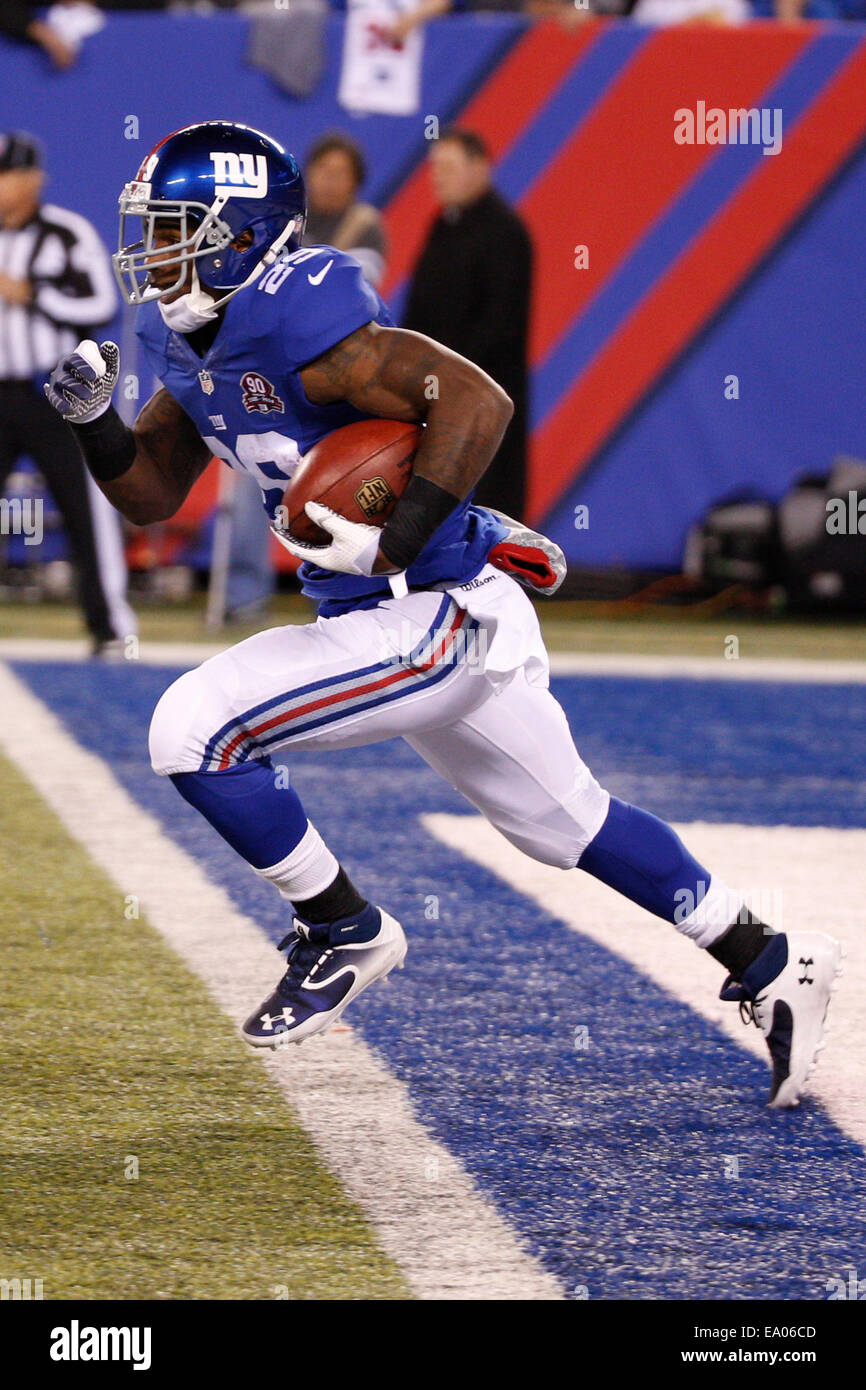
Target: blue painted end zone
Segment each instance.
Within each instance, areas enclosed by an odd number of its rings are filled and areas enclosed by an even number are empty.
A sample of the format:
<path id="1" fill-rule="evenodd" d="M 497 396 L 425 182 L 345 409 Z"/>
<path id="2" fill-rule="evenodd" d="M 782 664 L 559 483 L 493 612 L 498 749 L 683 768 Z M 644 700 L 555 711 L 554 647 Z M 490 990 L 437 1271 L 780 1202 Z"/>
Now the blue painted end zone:
<path id="1" fill-rule="evenodd" d="M 592 1298 L 824 1299 L 827 1279 L 863 1265 L 864 1156 L 812 1102 L 790 1116 L 764 1110 L 768 1071 L 636 970 L 544 914 L 535 903 L 432 840 L 418 824 L 421 811 L 465 811 L 466 805 L 398 742 L 341 755 L 292 755 L 287 761 L 309 812 L 364 890 L 403 916 L 411 941 L 407 970 L 390 989 L 371 991 L 353 1006 L 352 1021 L 407 1084 L 420 1118 L 463 1162 L 481 1188 L 572 1295 L 584 1285 Z M 650 811 L 677 818 L 835 825 L 864 825 L 863 774 L 866 689 L 580 678 L 555 683 L 586 757 L 614 791 L 637 794 Z M 286 927 L 284 908 L 145 762 L 148 713 L 176 672 L 18 663 L 15 668 L 84 745 L 104 757 L 121 783 L 275 941 Z M 725 1179 L 725 1155 L 739 1154 L 740 1180 Z M 588 1027 L 590 1050 L 574 1050 L 574 1029 Z M 424 918 L 429 895 L 438 898 L 438 921 Z"/>

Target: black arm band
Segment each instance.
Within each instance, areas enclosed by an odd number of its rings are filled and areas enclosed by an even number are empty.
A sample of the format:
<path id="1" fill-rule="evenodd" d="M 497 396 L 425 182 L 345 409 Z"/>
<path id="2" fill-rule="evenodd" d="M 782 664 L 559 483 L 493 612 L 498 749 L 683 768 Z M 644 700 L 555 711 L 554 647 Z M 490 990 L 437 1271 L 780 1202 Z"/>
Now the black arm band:
<path id="1" fill-rule="evenodd" d="M 132 430 L 123 422 L 112 405 L 97 419 L 86 423 L 70 424 L 89 470 L 95 479 L 100 482 L 112 481 L 128 471 L 136 457 L 136 444 Z"/>
<path id="2" fill-rule="evenodd" d="M 460 499 L 423 476 L 413 475 L 394 512 L 382 530 L 380 548 L 387 559 L 402 570 L 407 569 L 418 557 L 437 529 L 459 504 Z"/>

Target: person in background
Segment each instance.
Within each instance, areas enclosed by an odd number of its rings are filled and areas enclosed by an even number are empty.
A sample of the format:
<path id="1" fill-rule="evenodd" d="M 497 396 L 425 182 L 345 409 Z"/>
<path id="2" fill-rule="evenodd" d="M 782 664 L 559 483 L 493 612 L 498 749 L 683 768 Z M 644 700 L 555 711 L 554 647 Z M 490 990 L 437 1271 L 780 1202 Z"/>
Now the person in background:
<path id="1" fill-rule="evenodd" d="M 124 638 L 136 630 L 135 617 L 125 599 L 126 574 L 118 515 L 91 481 L 74 440 L 43 395 L 42 384 L 57 358 L 111 319 L 116 309 L 116 293 L 107 255 L 92 225 L 78 214 L 41 201 L 44 178 L 39 143 L 27 133 L 0 134 L 0 493 L 18 458 L 31 456 L 45 479 L 63 519 L 78 574 L 80 599 L 96 656 L 120 655 Z"/>
<path id="2" fill-rule="evenodd" d="M 171 0 L 101 0 L 98 5 L 86 0 L 58 0 L 49 6 L 39 5 L 29 0 L 0 0 L 0 32 L 13 40 L 42 48 L 54 67 L 64 71 L 75 64 L 83 41 L 99 31 L 105 24 L 102 10 L 143 10 L 167 8 Z"/>
<path id="3" fill-rule="evenodd" d="M 505 389 L 514 402 L 514 414 L 495 457 L 475 490 L 475 502 L 498 509 L 521 521 L 525 508 L 526 443 L 528 398 L 527 342 L 532 266 L 532 243 L 523 222 L 492 186 L 490 154 L 479 134 L 452 126 L 432 142 L 429 158 L 435 192 L 442 206 L 425 243 L 413 275 L 403 326 L 434 338 L 478 365 Z"/>
<path id="4" fill-rule="evenodd" d="M 628 13 L 630 18 L 639 25 L 670 27 L 681 25 L 716 25 L 721 27 L 746 23 L 753 16 L 748 0 L 637 0 Z"/>
<path id="5" fill-rule="evenodd" d="M 305 174 L 308 204 L 307 222 L 303 240 L 305 246 L 328 244 L 350 253 L 360 264 L 365 278 L 376 287 L 384 273 L 386 245 L 381 215 L 371 204 L 358 201 L 358 193 L 366 178 L 365 161 L 360 147 L 351 138 L 335 132 L 320 138 L 307 155 Z M 270 556 L 270 539 L 257 485 L 237 475 L 232 481 L 231 514 L 231 536 L 226 594 L 226 618 L 232 622 L 252 621 L 263 614 L 274 591 L 275 578 Z"/>
<path id="6" fill-rule="evenodd" d="M 803 20 L 843 21 L 848 20 L 863 22 L 866 18 L 866 0 L 752 0 L 752 8 L 755 18 L 767 18 L 774 17 L 783 23 L 797 23 Z"/>
<path id="7" fill-rule="evenodd" d="M 42 48 L 54 66 L 62 70 L 70 67 L 76 62 L 77 48 L 68 42 L 55 28 L 41 17 L 39 7 L 24 0 L 0 0 L 0 33 L 16 41 L 33 45 Z"/>
<path id="8" fill-rule="evenodd" d="M 400 15 L 383 29 L 383 33 L 395 47 L 399 47 L 413 30 L 441 16 L 453 13 L 480 12 L 521 13 L 532 19 L 557 19 L 565 28 L 575 28 L 600 13 L 620 13 L 635 0 L 588 0 L 578 6 L 574 0 L 421 0 L 416 8 Z"/>
<path id="9" fill-rule="evenodd" d="M 358 200 L 358 193 L 366 178 L 366 167 L 361 149 L 352 139 L 339 133 L 331 133 L 321 138 L 309 152 L 304 173 L 308 199 L 308 211 L 304 242 L 306 246 L 322 244 L 332 245 L 352 255 L 360 264 L 365 277 L 372 285 L 378 286 L 383 276 L 386 251 L 385 237 L 381 215 L 373 205 Z"/>
<path id="10" fill-rule="evenodd" d="M 449 13 L 469 8 L 465 0 L 421 0 L 417 8 L 399 15 L 395 20 L 383 28 L 383 37 L 387 37 L 395 46 L 402 44 L 411 32 L 431 20 Z M 513 8 L 504 0 L 503 5 L 491 4 L 490 8 Z M 516 7 L 520 8 L 521 0 L 515 0 Z"/>

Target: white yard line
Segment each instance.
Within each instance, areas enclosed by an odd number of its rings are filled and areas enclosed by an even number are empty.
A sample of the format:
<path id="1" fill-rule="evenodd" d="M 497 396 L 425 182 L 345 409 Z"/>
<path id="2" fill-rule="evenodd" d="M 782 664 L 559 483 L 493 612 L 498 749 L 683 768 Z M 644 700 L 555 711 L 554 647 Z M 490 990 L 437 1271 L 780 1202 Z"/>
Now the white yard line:
<path id="1" fill-rule="evenodd" d="M 866 683 L 866 661 L 769 658 L 726 660 L 722 657 L 691 657 L 676 655 L 608 654 L 553 652 L 549 658 L 553 675 L 612 675 L 669 679 L 679 677 L 700 680 L 738 680 L 829 684 Z M 0 638 L 0 660 L 59 661 L 83 661 L 89 657 L 89 643 L 80 639 Z M 141 642 L 136 661 L 143 665 L 191 668 L 235 643 L 229 640 L 223 642 Z"/>
<path id="2" fill-rule="evenodd" d="M 560 1299 L 564 1290 L 523 1247 L 456 1158 L 414 1118 L 406 1088 L 353 1031 L 347 1028 L 261 1060 L 349 1194 L 359 1203 L 416 1294 L 426 1299 Z M 165 835 L 157 821 L 130 798 L 101 759 L 83 749 L 42 702 L 0 662 L 0 747 L 39 791 L 66 828 L 125 895 L 135 893 L 146 916 L 204 984 L 224 1012 L 238 1024 L 272 988 L 280 973 L 281 959 L 255 923 L 237 910 L 224 890 L 210 882 L 204 869 Z"/>
<path id="3" fill-rule="evenodd" d="M 861 1145 L 866 1145 L 866 911 L 863 895 L 866 830 L 731 825 L 698 823 L 675 827 L 698 860 L 739 889 L 770 925 L 827 931 L 841 939 L 847 952 L 838 989 L 830 1005 L 828 1043 L 809 1082 L 809 1092 L 819 1098 L 836 1124 Z M 658 985 L 723 1030 L 733 1041 L 768 1062 L 766 1047 L 756 1028 L 740 1024 L 737 1007 L 717 999 L 724 973 L 718 963 L 669 926 L 584 873 L 563 872 L 527 859 L 481 817 L 438 814 L 423 816 L 424 826 L 448 847 L 483 866 L 540 904 L 545 911 L 634 965 Z M 633 1025 L 639 1032 L 642 1020 L 637 1015 Z"/>

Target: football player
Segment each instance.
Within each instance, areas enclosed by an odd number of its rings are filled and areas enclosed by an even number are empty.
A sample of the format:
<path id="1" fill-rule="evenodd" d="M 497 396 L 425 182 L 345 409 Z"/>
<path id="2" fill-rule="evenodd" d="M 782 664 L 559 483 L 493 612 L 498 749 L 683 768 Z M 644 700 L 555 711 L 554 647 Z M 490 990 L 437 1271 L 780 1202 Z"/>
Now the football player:
<path id="1" fill-rule="evenodd" d="M 301 249 L 306 197 L 296 160 L 268 136 L 239 124 L 209 121 L 176 132 L 155 147 L 121 195 L 120 248 L 113 261 L 127 303 L 141 307 L 138 329 L 145 355 L 162 385 L 129 429 L 110 404 L 119 369 L 117 347 L 85 343 L 58 363 L 46 388 L 49 401 L 65 416 L 100 487 L 122 514 L 140 526 L 172 517 L 213 454 L 256 479 L 275 532 L 302 564 L 303 591 L 319 604 L 316 623 L 265 630 L 180 677 L 158 702 L 149 734 L 152 765 L 287 902 L 293 916 L 285 975 L 242 1028 L 254 1047 L 297 1042 L 332 1025 L 359 991 L 403 963 L 407 942 L 400 922 L 356 888 L 271 762 L 283 749 L 338 749 L 401 736 L 517 846 L 541 862 L 589 873 L 675 926 L 728 971 L 720 997 L 735 1001 L 765 1035 L 773 1068 L 771 1105 L 795 1105 L 817 1054 L 840 954 L 838 942 L 819 932 L 775 932 L 749 912 L 736 892 L 698 863 L 668 824 L 604 791 L 577 753 L 563 712 L 548 689 L 548 663 L 533 606 L 514 578 L 552 593 L 565 571 L 559 548 L 471 501 L 472 489 L 493 457 L 513 409 L 503 390 L 475 365 L 421 335 L 398 329 L 353 258 L 328 245 Z M 371 415 L 425 424 L 409 485 L 383 529 L 351 522 L 312 501 L 306 511 L 332 539 L 318 548 L 295 541 L 282 526 L 280 508 L 286 486 L 302 455 L 330 431 Z M 134 218 L 142 228 L 131 243 L 127 228 Z"/>

